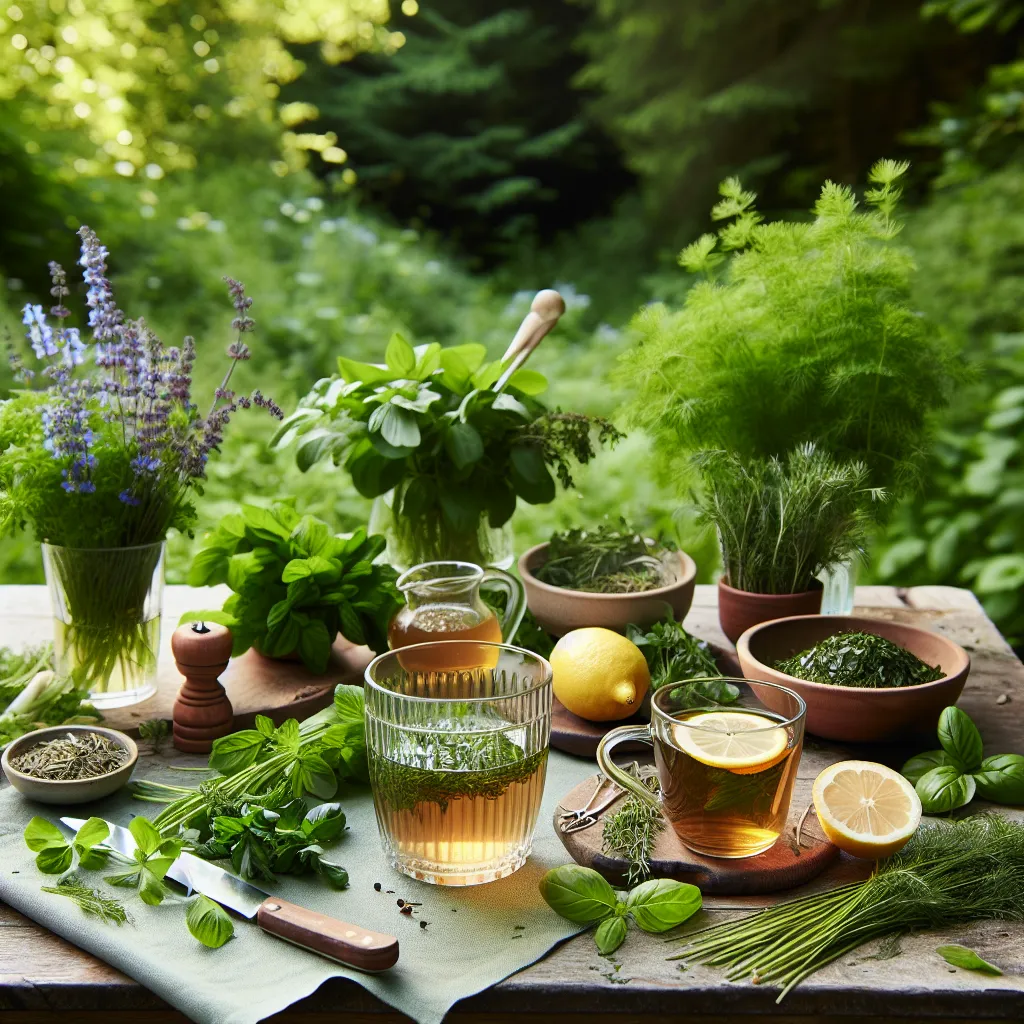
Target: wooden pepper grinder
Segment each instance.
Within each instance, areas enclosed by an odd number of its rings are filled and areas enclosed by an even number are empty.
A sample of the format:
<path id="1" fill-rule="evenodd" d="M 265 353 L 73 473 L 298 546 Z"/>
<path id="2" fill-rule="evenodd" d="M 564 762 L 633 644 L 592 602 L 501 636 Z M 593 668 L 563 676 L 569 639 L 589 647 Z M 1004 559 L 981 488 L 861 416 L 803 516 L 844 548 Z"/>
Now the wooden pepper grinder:
<path id="1" fill-rule="evenodd" d="M 197 622 L 181 626 L 172 634 L 171 647 L 178 670 L 186 679 L 173 705 L 173 745 L 179 750 L 190 753 L 209 753 L 214 740 L 231 732 L 233 728 L 233 708 L 218 678 L 227 666 L 232 650 L 232 635 L 226 627 L 211 623 Z"/>

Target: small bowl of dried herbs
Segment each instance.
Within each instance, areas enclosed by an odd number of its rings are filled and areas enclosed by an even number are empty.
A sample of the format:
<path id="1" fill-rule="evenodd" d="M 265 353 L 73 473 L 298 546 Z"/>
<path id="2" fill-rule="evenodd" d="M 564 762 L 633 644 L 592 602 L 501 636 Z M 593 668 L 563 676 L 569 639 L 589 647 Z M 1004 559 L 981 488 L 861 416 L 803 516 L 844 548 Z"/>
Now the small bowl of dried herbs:
<path id="1" fill-rule="evenodd" d="M 682 622 L 692 603 L 697 566 L 689 555 L 643 536 L 623 521 L 617 527 L 606 523 L 592 529 L 572 529 L 552 535 L 550 541 L 529 549 L 519 558 L 518 567 L 531 612 L 544 630 L 558 637 L 578 628 L 598 626 L 624 633 L 628 625 L 647 627 L 668 617 Z"/>
<path id="2" fill-rule="evenodd" d="M 882 742 L 933 729 L 943 708 L 955 704 L 963 689 L 971 666 L 967 652 L 952 640 L 930 630 L 889 621 L 856 616 L 804 615 L 778 619 L 749 628 L 737 641 L 737 655 L 745 678 L 781 684 L 797 692 L 807 704 L 806 728 L 809 733 L 827 739 L 851 742 Z"/>
<path id="3" fill-rule="evenodd" d="M 16 790 L 29 799 L 44 803 L 68 805 L 79 804 L 101 799 L 114 793 L 128 782 L 138 758 L 138 748 L 130 737 L 118 731 L 94 725 L 66 725 L 41 729 L 24 734 L 5 749 L 0 760 L 4 774 Z"/>

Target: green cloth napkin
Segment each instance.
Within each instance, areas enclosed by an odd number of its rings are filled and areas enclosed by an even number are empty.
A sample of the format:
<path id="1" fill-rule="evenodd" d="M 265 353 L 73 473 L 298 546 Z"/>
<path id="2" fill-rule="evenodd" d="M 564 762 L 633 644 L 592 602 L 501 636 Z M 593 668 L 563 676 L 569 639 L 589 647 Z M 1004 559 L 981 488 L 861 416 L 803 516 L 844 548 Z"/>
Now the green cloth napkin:
<path id="1" fill-rule="evenodd" d="M 452 1004 L 486 988 L 539 959 L 555 945 L 582 930 L 551 911 L 539 896 L 538 881 L 546 870 L 570 860 L 551 826 L 555 804 L 574 786 L 594 772 L 594 764 L 552 751 L 533 852 L 527 864 L 512 876 L 490 884 L 464 888 L 434 886 L 400 875 L 385 864 L 369 790 L 352 790 L 341 798 L 350 828 L 330 850 L 330 859 L 347 867 L 351 886 L 337 893 L 311 879 L 282 878 L 277 886 L 264 885 L 290 901 L 399 938 L 401 959 L 385 974 L 366 976 L 264 934 L 255 924 L 235 917 L 235 937 L 219 950 L 202 947 L 187 931 L 183 905 L 147 906 L 131 894 L 105 886 L 100 872 L 83 873 L 90 883 L 125 896 L 132 921 L 120 927 L 88 917 L 66 898 L 41 892 L 40 885 L 53 885 L 54 877 L 41 875 L 21 837 L 25 825 L 34 814 L 56 821 L 62 813 L 84 818 L 94 814 L 125 825 L 135 813 L 153 817 L 160 807 L 135 800 L 123 792 L 98 803 L 66 808 L 30 803 L 8 786 L 0 792 L 0 900 L 132 977 L 199 1024 L 254 1024 L 314 992 L 329 977 L 348 977 L 421 1024 L 439 1024 Z M 134 775 L 183 785 L 185 777 L 143 758 Z M 396 899 L 422 902 L 413 919 L 399 914 Z M 375 881 L 394 894 L 373 890 Z"/>

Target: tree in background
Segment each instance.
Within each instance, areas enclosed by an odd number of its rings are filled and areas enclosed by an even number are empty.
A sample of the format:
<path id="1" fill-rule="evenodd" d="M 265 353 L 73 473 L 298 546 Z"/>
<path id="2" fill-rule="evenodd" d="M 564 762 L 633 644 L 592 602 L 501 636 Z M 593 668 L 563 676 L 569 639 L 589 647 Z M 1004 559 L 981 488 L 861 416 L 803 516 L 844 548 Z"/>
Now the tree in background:
<path id="1" fill-rule="evenodd" d="M 489 262 L 509 255 L 514 243 L 548 241 L 555 232 L 605 212 L 631 182 L 617 149 L 582 107 L 586 98 L 570 84 L 583 61 L 572 48 L 586 16 L 580 8 L 557 0 L 404 0 L 393 24 L 404 35 L 404 45 L 394 53 L 368 52 L 345 64 L 315 64 L 289 94 L 316 93 L 320 127 L 341 139 L 358 174 L 361 195 L 402 222 L 435 229 L 464 250 Z"/>
<path id="2" fill-rule="evenodd" d="M 581 0 L 593 11 L 594 23 L 581 40 L 590 60 L 577 83 L 600 93 L 592 108 L 623 148 L 628 166 L 640 176 L 654 223 L 661 225 L 660 238 L 676 244 L 692 235 L 696 216 L 710 204 L 718 180 L 735 173 L 757 190 L 767 211 L 804 206 L 822 178 L 852 184 L 881 153 L 898 154 L 894 142 L 903 131 L 921 124 L 929 101 L 961 94 L 979 60 L 978 51 L 1000 45 L 988 37 L 966 40 L 941 19 L 922 22 L 918 0 L 619 0 Z"/>

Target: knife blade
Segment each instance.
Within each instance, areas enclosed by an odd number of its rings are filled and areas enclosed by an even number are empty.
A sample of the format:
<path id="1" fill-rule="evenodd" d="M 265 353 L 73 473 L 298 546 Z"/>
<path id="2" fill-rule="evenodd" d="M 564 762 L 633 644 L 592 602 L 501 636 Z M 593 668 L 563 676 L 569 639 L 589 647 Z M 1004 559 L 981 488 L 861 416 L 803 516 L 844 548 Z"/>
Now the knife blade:
<path id="1" fill-rule="evenodd" d="M 387 970 L 396 963 L 399 955 L 399 941 L 393 936 L 363 928 L 285 901 L 205 860 L 187 852 L 182 852 L 165 874 L 187 888 L 198 892 L 247 919 L 254 920 L 263 931 L 341 964 L 372 973 Z M 107 821 L 110 834 L 102 845 L 133 858 L 138 845 L 129 829 Z M 63 817 L 59 821 L 76 833 L 85 823 L 85 819 Z"/>

